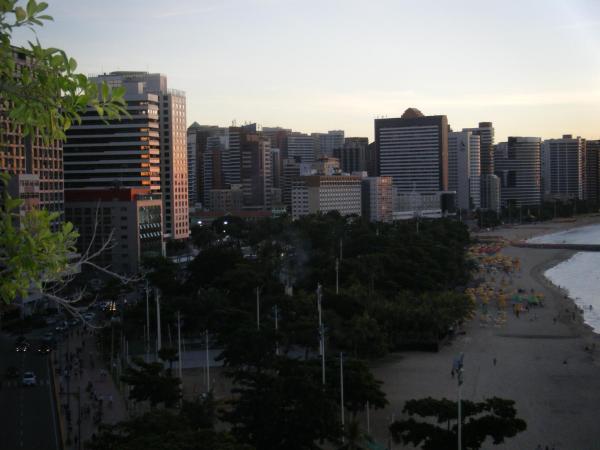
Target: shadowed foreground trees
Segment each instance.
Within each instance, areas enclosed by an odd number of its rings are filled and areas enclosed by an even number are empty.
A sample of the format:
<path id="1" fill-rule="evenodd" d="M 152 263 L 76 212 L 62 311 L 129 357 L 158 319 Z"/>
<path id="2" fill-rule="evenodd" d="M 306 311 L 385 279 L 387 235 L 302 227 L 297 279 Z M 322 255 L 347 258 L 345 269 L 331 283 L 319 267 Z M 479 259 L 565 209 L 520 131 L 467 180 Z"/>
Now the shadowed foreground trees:
<path id="1" fill-rule="evenodd" d="M 411 444 L 424 450 L 455 450 L 457 441 L 458 420 L 457 403 L 444 398 L 440 400 L 429 397 L 427 398 L 407 401 L 403 410 L 410 418 L 394 422 L 389 428 L 396 443 Z M 488 438 L 496 445 L 503 443 L 506 439 L 526 430 L 526 422 L 518 417 L 514 401 L 493 397 L 482 402 L 462 401 L 462 445 L 465 450 L 476 450 L 481 448 Z M 419 421 L 411 416 L 416 416 L 426 421 Z"/>

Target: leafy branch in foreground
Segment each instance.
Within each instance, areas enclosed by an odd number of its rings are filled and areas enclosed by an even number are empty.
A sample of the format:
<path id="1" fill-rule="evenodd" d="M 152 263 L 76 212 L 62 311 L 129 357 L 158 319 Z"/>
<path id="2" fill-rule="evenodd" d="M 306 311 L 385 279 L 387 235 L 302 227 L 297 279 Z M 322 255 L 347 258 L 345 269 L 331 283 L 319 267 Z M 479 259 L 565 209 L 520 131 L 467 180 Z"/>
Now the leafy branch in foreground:
<path id="1" fill-rule="evenodd" d="M 90 107 L 106 120 L 117 119 L 122 115 L 127 115 L 124 97 L 125 89 L 121 87 L 111 88 L 105 83 L 99 86 L 84 75 L 76 72 L 77 62 L 60 49 L 42 47 L 35 33 L 35 27 L 43 26 L 43 22 L 53 20 L 51 16 L 42 13 L 48 8 L 48 3 L 29 0 L 24 8 L 18 0 L 0 0 L 0 99 L 14 125 L 21 125 L 25 136 L 38 133 L 46 141 L 54 139 L 65 140 L 65 132 L 74 122 L 81 123 L 81 115 Z M 11 41 L 14 30 L 29 28 L 35 39 L 28 42 L 28 47 L 15 47 Z M 15 55 L 19 55 L 23 64 L 17 64 Z"/>

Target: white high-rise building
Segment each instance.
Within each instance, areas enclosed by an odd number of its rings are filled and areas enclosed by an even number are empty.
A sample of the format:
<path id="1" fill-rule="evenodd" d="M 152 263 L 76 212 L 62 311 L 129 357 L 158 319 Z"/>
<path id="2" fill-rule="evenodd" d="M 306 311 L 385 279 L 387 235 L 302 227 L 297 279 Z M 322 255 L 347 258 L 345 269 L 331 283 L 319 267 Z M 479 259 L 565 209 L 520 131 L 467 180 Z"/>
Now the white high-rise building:
<path id="1" fill-rule="evenodd" d="M 452 132 L 448 133 L 448 190 L 452 191 L 456 191 L 456 206 L 463 210 L 470 210 L 480 207 L 480 137 L 469 131 L 464 131 L 460 132 Z"/>
<path id="2" fill-rule="evenodd" d="M 584 179 L 584 157 L 585 142 L 581 137 L 573 138 L 572 135 L 565 135 L 560 139 L 551 139 L 543 141 L 541 150 L 542 156 L 541 164 L 544 189 L 544 195 L 554 198 L 569 199 L 583 199 Z"/>
<path id="3" fill-rule="evenodd" d="M 308 176 L 300 176 L 293 181 L 292 196 L 292 217 L 296 219 L 302 216 L 319 212 L 325 213 L 331 211 L 337 211 L 342 215 L 361 215 L 361 177 L 357 176 L 329 176 L 312 175 Z"/>

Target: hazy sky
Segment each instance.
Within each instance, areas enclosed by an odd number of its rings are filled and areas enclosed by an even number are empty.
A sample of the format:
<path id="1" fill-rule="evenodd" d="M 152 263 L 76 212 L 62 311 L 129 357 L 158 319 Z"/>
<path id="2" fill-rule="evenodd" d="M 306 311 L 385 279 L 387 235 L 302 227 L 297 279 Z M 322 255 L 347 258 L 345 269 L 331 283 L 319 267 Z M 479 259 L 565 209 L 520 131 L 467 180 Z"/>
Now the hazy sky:
<path id="1" fill-rule="evenodd" d="M 378 116 L 396 117 L 412 105 L 426 114 L 446 114 L 453 129 L 474 126 L 481 120 L 495 122 L 497 142 L 509 135 L 557 137 L 565 133 L 600 139 L 600 0 L 317 0 L 117 0 L 50 0 L 49 13 L 56 19 L 38 33 L 43 45 L 61 47 L 78 60 L 81 71 L 88 74 L 118 70 L 145 70 L 167 74 L 170 87 L 187 91 L 187 123 L 226 125 L 251 121 L 266 126 L 280 126 L 306 132 L 344 129 L 347 136 L 373 136 L 373 119 Z"/>

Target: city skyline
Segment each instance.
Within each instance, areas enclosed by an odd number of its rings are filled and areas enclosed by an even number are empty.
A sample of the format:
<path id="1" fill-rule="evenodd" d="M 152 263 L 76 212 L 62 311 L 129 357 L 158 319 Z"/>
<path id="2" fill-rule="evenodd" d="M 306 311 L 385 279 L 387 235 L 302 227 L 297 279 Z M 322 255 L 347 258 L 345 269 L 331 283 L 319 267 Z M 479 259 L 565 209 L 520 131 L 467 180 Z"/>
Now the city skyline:
<path id="1" fill-rule="evenodd" d="M 594 123 L 600 112 L 599 60 L 594 50 L 600 42 L 600 5 L 585 0 L 571 1 L 557 0 L 481 5 L 471 0 L 452 5 L 436 2 L 413 4 L 383 1 L 367 8 L 360 2 L 279 2 L 268 0 L 206 2 L 201 5 L 186 1 L 167 7 L 155 1 L 141 2 L 91 4 L 63 0 L 50 2 L 49 12 L 56 19 L 39 31 L 40 41 L 64 49 L 79 62 L 79 71 L 92 74 L 120 70 L 145 70 L 169 74 L 170 84 L 186 91 L 188 104 L 187 126 L 194 122 L 223 126 L 251 122 L 309 132 L 343 129 L 347 136 L 366 136 L 373 140 L 373 119 L 377 117 L 399 117 L 407 107 L 417 107 L 427 115 L 445 115 L 454 130 L 475 126 L 480 121 L 494 121 L 497 143 L 511 136 L 538 136 L 546 139 L 571 134 L 593 139 L 600 137 Z M 17 35 L 16 43 L 24 43 L 25 35 Z"/>

